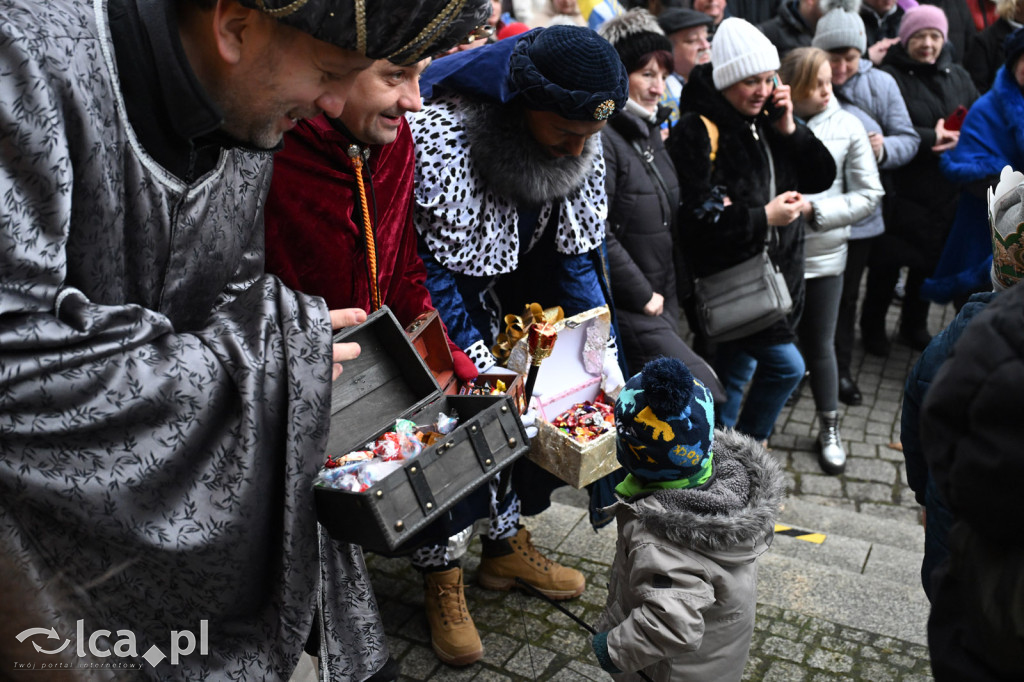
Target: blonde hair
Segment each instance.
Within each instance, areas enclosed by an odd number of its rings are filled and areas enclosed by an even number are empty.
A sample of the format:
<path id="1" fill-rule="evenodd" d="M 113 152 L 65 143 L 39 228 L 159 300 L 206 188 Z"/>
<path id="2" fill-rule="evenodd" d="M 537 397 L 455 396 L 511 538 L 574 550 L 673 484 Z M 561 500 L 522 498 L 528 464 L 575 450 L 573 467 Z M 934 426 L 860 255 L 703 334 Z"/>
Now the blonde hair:
<path id="1" fill-rule="evenodd" d="M 996 0 L 996 14 L 1001 17 L 1013 19 L 1016 12 L 1017 5 L 1019 0 Z"/>
<path id="2" fill-rule="evenodd" d="M 829 61 L 828 55 L 824 50 L 814 47 L 800 47 L 791 51 L 782 59 L 778 73 L 783 83 L 788 84 L 791 88 L 791 94 L 793 101 L 807 98 L 817 85 L 817 77 L 821 65 Z"/>

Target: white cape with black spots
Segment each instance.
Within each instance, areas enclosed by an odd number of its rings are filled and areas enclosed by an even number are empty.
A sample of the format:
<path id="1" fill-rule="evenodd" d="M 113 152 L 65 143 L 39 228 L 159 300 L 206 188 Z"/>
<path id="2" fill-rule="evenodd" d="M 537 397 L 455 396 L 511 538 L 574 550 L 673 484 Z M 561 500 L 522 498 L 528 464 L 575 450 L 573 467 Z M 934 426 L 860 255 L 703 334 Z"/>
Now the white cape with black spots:
<path id="1" fill-rule="evenodd" d="M 415 198 L 415 227 L 439 263 L 453 272 L 475 276 L 494 276 L 514 271 L 518 266 L 519 244 L 517 204 L 506 188 L 486 184 L 470 152 L 470 135 L 467 129 L 466 112 L 471 105 L 460 96 L 446 96 L 429 102 L 420 112 L 407 114 L 416 147 Z M 558 253 L 574 255 L 588 252 L 603 243 L 607 216 L 604 163 L 600 135 L 594 135 L 584 153 L 592 158 L 592 169 L 584 175 L 582 183 L 564 197 L 540 202 L 541 210 L 533 241 L 537 241 L 551 217 L 556 201 L 560 203 L 555 243 Z M 531 174 L 535 168 L 507 168 L 509 174 Z M 518 141 L 499 137 L 495 141 L 515 147 Z M 493 150 L 500 154 L 500 144 Z"/>

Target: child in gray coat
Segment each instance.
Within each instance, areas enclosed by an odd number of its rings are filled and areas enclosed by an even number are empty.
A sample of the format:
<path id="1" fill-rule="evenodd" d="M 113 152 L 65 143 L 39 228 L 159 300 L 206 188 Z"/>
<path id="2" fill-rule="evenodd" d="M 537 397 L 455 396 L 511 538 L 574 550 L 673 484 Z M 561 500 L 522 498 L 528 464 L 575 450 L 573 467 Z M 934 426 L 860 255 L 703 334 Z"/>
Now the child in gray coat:
<path id="1" fill-rule="evenodd" d="M 780 467 L 759 442 L 732 430 L 714 431 L 713 401 L 709 392 L 677 358 L 658 358 L 627 382 L 616 401 L 617 457 L 629 474 L 616 489 L 619 500 L 613 507 L 618 522 L 618 538 L 606 607 L 592 644 L 601 666 L 619 679 L 638 679 L 637 670 L 656 680 L 740 680 L 750 647 L 756 607 L 757 558 L 768 549 L 784 488 Z"/>

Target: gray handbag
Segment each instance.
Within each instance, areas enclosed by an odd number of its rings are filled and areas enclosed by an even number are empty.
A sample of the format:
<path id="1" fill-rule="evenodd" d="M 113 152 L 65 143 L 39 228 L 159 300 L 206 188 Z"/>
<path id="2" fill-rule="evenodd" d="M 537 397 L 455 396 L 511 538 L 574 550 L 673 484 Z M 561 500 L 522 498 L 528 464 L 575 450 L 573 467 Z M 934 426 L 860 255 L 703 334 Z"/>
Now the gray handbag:
<path id="1" fill-rule="evenodd" d="M 740 263 L 706 277 L 694 279 L 694 294 L 699 325 L 710 342 L 721 342 L 744 338 L 769 327 L 787 316 L 793 308 L 791 296 L 783 275 L 769 257 L 769 245 L 776 235 L 775 226 L 770 226 L 764 247 L 760 253 Z M 774 162 L 770 147 L 761 143 L 767 157 L 769 172 L 769 196 L 774 197 L 776 191 Z M 701 116 L 708 129 L 712 148 L 711 160 L 713 165 L 717 151 L 717 128 L 708 118 Z"/>
<path id="2" fill-rule="evenodd" d="M 702 331 L 711 342 L 721 342 L 743 338 L 769 327 L 782 319 L 791 312 L 793 305 L 788 287 L 782 274 L 769 258 L 767 242 L 765 248 L 758 254 L 738 264 L 709 276 L 694 279 L 694 294 L 697 303 L 696 309 Z"/>

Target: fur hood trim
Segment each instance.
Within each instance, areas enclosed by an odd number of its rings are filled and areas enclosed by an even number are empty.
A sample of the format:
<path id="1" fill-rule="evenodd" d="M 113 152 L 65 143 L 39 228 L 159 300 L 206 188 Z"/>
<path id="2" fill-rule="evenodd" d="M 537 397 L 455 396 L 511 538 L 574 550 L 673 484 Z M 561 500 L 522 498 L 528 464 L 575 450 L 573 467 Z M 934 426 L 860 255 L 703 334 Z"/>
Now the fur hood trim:
<path id="1" fill-rule="evenodd" d="M 645 9 L 637 7 L 605 21 L 598 29 L 599 34 L 614 46 L 623 40 L 633 35 L 646 32 L 664 35 L 664 32 L 658 23 L 657 19 Z"/>
<path id="2" fill-rule="evenodd" d="M 781 469 L 776 461 L 758 441 L 732 430 L 716 430 L 714 444 L 715 477 L 702 488 L 663 490 L 650 494 L 663 508 L 656 511 L 640 502 L 633 505 L 640 522 L 646 530 L 675 544 L 718 551 L 754 541 L 771 533 L 784 495 L 785 485 Z"/>

